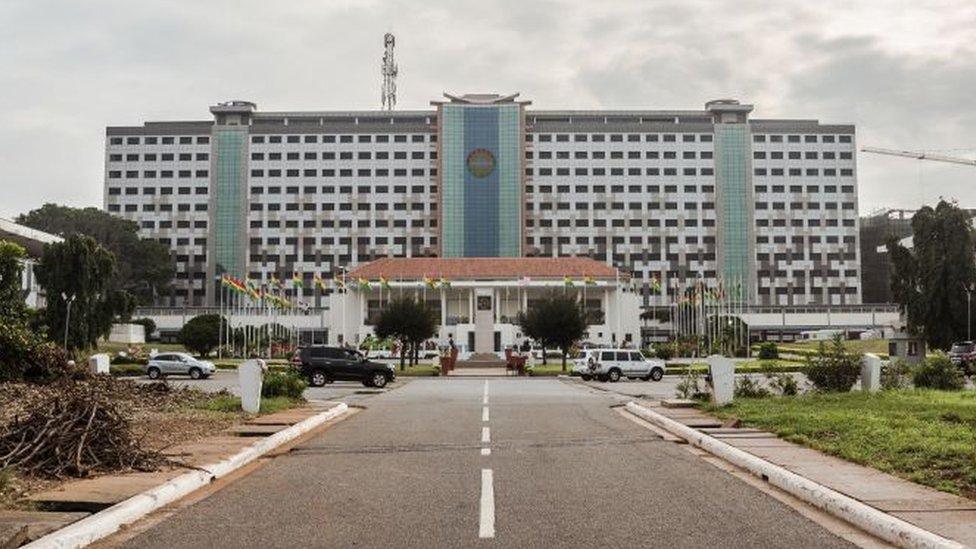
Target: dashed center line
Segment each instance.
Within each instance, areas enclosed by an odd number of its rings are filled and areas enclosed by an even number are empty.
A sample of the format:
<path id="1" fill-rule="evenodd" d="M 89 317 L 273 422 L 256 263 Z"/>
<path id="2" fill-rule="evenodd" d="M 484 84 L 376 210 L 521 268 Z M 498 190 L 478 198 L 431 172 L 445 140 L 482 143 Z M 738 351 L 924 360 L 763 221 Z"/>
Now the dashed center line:
<path id="1" fill-rule="evenodd" d="M 493 538 L 495 534 L 495 518 L 493 484 L 493 471 L 490 469 L 482 469 L 479 534 L 479 538 Z"/>
<path id="2" fill-rule="evenodd" d="M 482 431 L 482 435 L 481 442 L 485 444 L 491 443 L 490 442 L 490 428 L 486 426 L 487 427 L 483 427 Z"/>
<path id="3" fill-rule="evenodd" d="M 487 406 L 483 407 L 482 417 L 482 421 L 484 422 L 488 422 L 489 420 L 489 409 Z"/>
<path id="4" fill-rule="evenodd" d="M 487 456 L 491 455 L 491 449 L 489 448 L 482 448 L 481 451 L 481 455 L 483 456 Z"/>

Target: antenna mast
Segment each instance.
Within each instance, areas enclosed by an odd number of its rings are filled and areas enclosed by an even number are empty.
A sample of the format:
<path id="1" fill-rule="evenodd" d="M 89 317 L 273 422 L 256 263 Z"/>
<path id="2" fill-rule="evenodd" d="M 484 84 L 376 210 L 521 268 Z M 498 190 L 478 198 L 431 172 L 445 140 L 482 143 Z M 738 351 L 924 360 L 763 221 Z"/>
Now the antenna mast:
<path id="1" fill-rule="evenodd" d="M 396 104 L 396 77 L 398 73 L 398 69 L 394 57 L 395 36 L 391 33 L 384 34 L 384 52 L 381 70 L 383 77 L 383 81 L 381 93 L 381 108 L 385 110 L 393 110 Z"/>

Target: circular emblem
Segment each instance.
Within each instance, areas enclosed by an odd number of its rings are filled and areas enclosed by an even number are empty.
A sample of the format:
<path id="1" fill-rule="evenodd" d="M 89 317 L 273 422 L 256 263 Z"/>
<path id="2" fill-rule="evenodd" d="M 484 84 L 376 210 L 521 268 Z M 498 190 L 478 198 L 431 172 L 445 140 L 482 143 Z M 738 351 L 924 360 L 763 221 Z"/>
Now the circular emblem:
<path id="1" fill-rule="evenodd" d="M 495 166 L 495 157 L 488 149 L 479 148 L 471 151 L 468 155 L 466 161 L 467 169 L 474 177 L 483 178 L 491 174 Z"/>

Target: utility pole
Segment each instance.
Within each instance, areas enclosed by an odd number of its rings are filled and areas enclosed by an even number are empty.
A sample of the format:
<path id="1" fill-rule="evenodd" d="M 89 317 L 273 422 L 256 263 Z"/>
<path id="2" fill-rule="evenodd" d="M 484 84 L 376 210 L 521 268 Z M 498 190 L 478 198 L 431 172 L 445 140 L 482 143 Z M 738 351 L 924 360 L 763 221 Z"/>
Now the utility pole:
<path id="1" fill-rule="evenodd" d="M 381 109 L 386 110 L 393 110 L 396 104 L 396 79 L 398 71 L 394 56 L 395 38 L 391 32 L 384 35 L 384 54 L 382 59 L 381 72 L 383 79 L 381 94 Z"/>

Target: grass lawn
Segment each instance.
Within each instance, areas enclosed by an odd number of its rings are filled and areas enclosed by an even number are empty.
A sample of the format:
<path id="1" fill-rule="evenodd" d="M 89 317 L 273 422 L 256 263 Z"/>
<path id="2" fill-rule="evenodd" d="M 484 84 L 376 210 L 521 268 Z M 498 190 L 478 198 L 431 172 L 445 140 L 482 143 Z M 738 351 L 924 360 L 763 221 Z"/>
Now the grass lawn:
<path id="1" fill-rule="evenodd" d="M 553 359 L 549 358 L 548 364 L 536 363 L 529 371 L 531 376 L 548 376 L 569 375 L 573 365 L 571 361 L 567 361 L 567 364 L 565 372 L 563 371 L 561 361 L 560 359 Z"/>
<path id="2" fill-rule="evenodd" d="M 716 408 L 706 405 L 706 409 L 722 418 L 737 417 L 748 425 L 767 429 L 788 440 L 934 488 L 976 499 L 976 391 L 949 392 L 930 390 L 905 390 L 875 393 L 809 394 L 797 397 L 781 397 L 761 399 L 737 399 L 731 406 Z"/>
<path id="3" fill-rule="evenodd" d="M 241 401 L 240 397 L 220 394 L 200 401 L 194 405 L 198 409 L 223 413 L 241 413 Z M 269 414 L 288 409 L 302 405 L 305 401 L 284 397 L 275 397 L 271 398 L 261 398 L 260 414 Z"/>
<path id="4" fill-rule="evenodd" d="M 394 365 L 395 372 L 397 376 L 410 377 L 427 377 L 439 375 L 439 367 L 431 363 L 419 363 L 415 366 L 408 366 L 403 370 L 401 370 L 398 363 Z"/>

